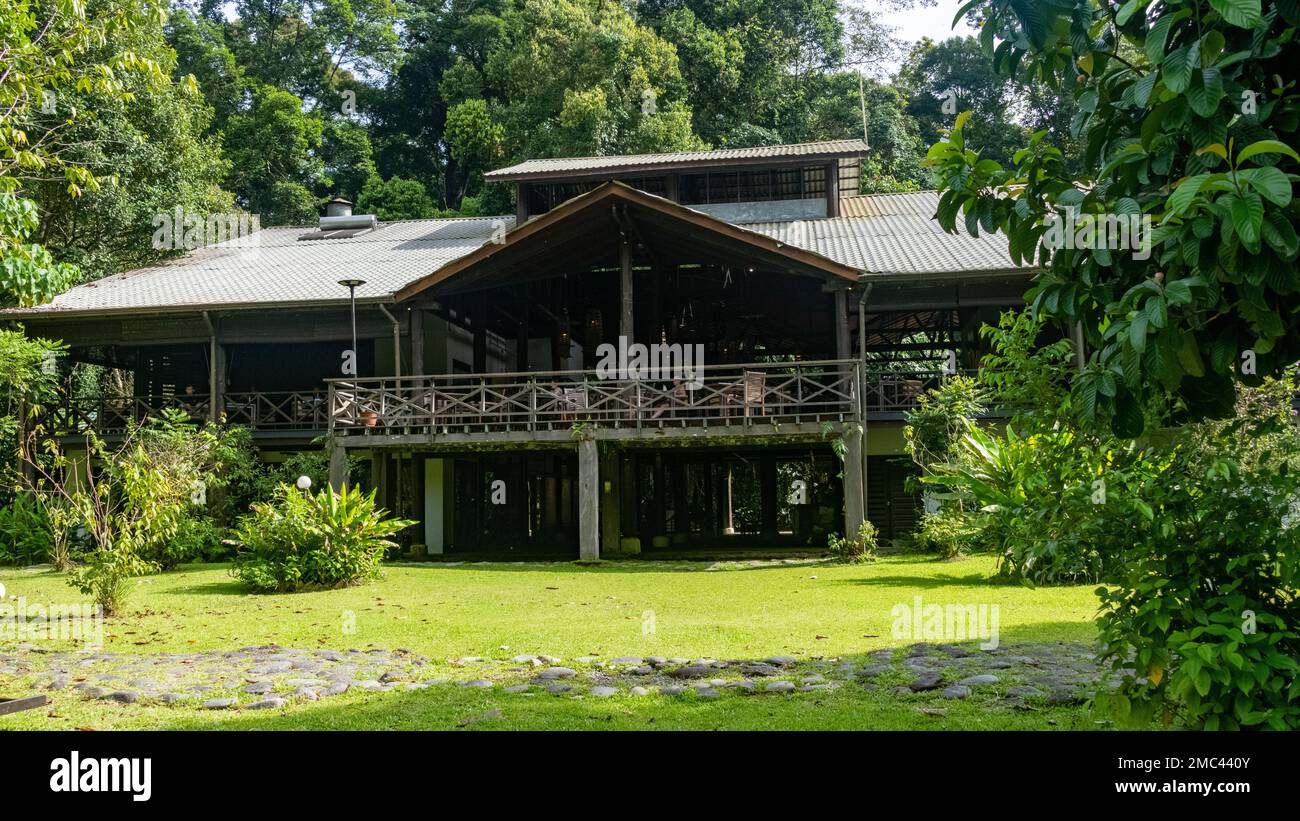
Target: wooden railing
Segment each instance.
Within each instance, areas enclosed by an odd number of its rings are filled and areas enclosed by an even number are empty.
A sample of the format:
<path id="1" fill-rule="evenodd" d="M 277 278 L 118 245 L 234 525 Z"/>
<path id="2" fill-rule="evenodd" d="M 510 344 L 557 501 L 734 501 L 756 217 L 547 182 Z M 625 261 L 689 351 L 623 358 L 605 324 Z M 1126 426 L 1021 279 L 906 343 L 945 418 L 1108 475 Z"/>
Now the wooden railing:
<path id="1" fill-rule="evenodd" d="M 167 395 L 134 397 L 64 397 L 48 413 L 44 422 L 48 430 L 58 435 L 76 435 L 92 430 L 101 435 L 123 434 L 130 425 L 161 414 L 165 410 L 181 410 L 196 422 L 210 419 L 211 403 L 208 395 Z M 287 431 L 324 431 L 327 426 L 327 390 L 287 392 L 251 392 L 229 393 L 223 397 L 222 408 L 227 422 L 246 426 L 254 430 Z"/>
<path id="2" fill-rule="evenodd" d="M 919 397 L 948 377 L 941 371 L 895 372 L 866 371 L 854 359 L 824 361 L 702 367 L 698 387 L 671 381 L 601 379 L 595 372 L 578 371 L 368 378 L 328 381 L 328 388 L 312 391 L 239 392 L 224 395 L 221 408 L 228 423 L 246 426 L 255 431 L 290 432 L 322 432 L 328 429 L 358 432 L 468 432 L 558 430 L 585 423 L 624 427 L 660 427 L 767 422 L 855 421 L 863 414 L 896 414 L 915 408 Z M 91 429 L 102 435 L 123 434 L 130 424 L 171 409 L 181 409 L 197 422 L 210 418 L 210 401 L 207 395 L 171 395 L 127 398 L 105 397 L 64 398 L 45 414 L 46 429 L 58 435 L 77 435 Z"/>
<path id="3" fill-rule="evenodd" d="M 894 372 L 872 371 L 869 364 L 864 380 L 863 399 L 863 409 L 865 413 L 900 413 L 916 408 L 920 397 L 930 390 L 940 387 L 952 374 L 948 371 L 934 370 Z M 962 375 L 974 376 L 977 370 L 959 371 Z"/>
<path id="4" fill-rule="evenodd" d="M 701 367 L 693 380 L 608 379 L 593 372 L 572 371 L 330 380 L 330 430 L 357 433 L 474 433 L 566 430 L 585 424 L 619 428 L 662 428 L 778 422 L 811 423 L 860 419 L 859 384 L 860 364 L 852 359 Z"/>

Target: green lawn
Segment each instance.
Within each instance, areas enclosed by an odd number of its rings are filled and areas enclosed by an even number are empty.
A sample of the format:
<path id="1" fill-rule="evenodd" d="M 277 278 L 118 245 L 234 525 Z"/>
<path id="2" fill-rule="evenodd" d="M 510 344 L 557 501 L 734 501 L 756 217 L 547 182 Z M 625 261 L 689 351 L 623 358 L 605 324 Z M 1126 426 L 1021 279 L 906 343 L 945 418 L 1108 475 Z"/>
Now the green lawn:
<path id="1" fill-rule="evenodd" d="M 617 562 L 589 568 L 567 563 L 390 565 L 381 581 L 351 589 L 275 596 L 245 594 L 223 566 L 197 565 L 136 581 L 125 615 L 108 621 L 104 650 L 116 653 L 179 653 L 273 643 L 296 649 L 407 649 L 431 660 L 422 676 L 518 683 L 529 676 L 505 660 L 517 654 L 553 655 L 585 676 L 594 669 L 577 657 L 652 656 L 729 659 L 795 656 L 799 672 L 818 672 L 846 660 L 861 668 L 869 651 L 913 643 L 892 637 L 891 608 L 921 595 L 925 603 L 999 604 L 1001 643 L 1093 641 L 1094 587 L 1029 588 L 988 582 L 994 561 L 983 556 L 949 563 L 909 555 L 856 566 L 814 563 Z M 88 699 L 71 688 L 51 693 L 52 707 L 0 718 L 0 729 L 235 728 L 297 729 L 434 728 L 516 729 L 835 728 L 1091 728 L 1098 725 L 1085 707 L 1007 706 L 990 692 L 962 701 L 939 699 L 934 693 L 898 696 L 887 685 L 871 691 L 850 678 L 835 690 L 788 694 L 747 694 L 727 689 L 717 698 L 621 694 L 608 698 L 516 694 L 448 685 L 413 691 L 358 691 L 270 711 L 211 711 L 183 705 L 118 704 Z M 45 569 L 0 569 L 7 593 L 33 603 L 75 603 L 82 600 L 60 575 Z M 27 693 L 35 680 L 0 675 L 0 695 Z M 462 657 L 480 657 L 497 662 L 452 664 Z M 0 638 L 0 650 L 13 650 L 15 642 Z M 906 684 L 901 676 L 884 684 Z"/>

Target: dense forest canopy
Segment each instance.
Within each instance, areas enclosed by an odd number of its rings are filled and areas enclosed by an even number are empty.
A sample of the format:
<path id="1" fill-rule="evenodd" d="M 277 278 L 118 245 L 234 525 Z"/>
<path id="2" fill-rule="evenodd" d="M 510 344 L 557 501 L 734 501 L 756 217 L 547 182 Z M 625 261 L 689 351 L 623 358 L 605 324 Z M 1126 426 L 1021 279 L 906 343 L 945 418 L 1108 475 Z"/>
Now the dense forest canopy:
<path id="1" fill-rule="evenodd" d="M 1030 88 L 1000 79 L 973 37 L 904 43 L 883 20 L 887 12 L 935 4 L 936 0 L 335 0 L 98 0 L 82 8 L 64 0 L 27 0 L 5 6 L 6 62 L 24 73 L 26 85 L 9 84 L 0 105 L 6 121 L 0 171 L 6 197 L 4 243 L 49 255 L 16 280 L 55 278 L 26 296 L 9 287 L 8 303 L 40 301 L 73 278 L 90 279 L 142 265 L 179 249 L 154 247 L 155 214 L 248 211 L 265 225 L 310 223 L 326 199 L 340 195 L 384 219 L 506 213 L 512 210 L 510 187 L 483 183 L 484 171 L 527 158 L 737 147 L 864 136 L 871 146 L 862 183 L 864 193 L 933 187 L 921 160 L 956 114 L 948 100 L 972 111 L 987 154 L 1005 162 L 1030 129 L 1053 128 L 1061 116 Z M 40 75 L 22 68 L 42 64 L 52 47 L 71 44 L 77 65 Z M 69 40 L 62 44 L 42 33 L 51 21 Z"/>

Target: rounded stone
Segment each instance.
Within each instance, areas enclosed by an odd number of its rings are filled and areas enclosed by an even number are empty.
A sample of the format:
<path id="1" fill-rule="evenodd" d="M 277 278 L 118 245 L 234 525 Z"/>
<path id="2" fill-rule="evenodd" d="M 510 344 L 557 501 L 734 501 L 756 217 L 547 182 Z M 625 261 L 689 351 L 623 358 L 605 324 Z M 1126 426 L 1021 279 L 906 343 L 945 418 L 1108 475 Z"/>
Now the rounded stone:
<path id="1" fill-rule="evenodd" d="M 773 681 L 766 684 L 764 689 L 769 692 L 792 692 L 796 689 L 796 685 L 792 682 L 786 681 Z"/>
<path id="2" fill-rule="evenodd" d="M 942 692 L 943 697 L 949 699 L 966 699 L 971 695 L 971 691 L 969 687 L 961 684 L 958 684 L 945 688 Z"/>
<path id="3" fill-rule="evenodd" d="M 576 676 L 576 671 L 570 668 L 562 667 L 550 667 L 543 670 L 538 673 L 537 678 L 544 680 L 555 680 L 572 678 Z"/>
<path id="4" fill-rule="evenodd" d="M 608 686 L 595 686 L 590 689 L 589 694 L 595 697 L 608 697 L 616 695 L 618 691 L 616 688 Z"/>
<path id="5" fill-rule="evenodd" d="M 940 685 L 941 677 L 939 673 L 931 671 L 927 671 L 920 675 L 908 685 L 909 689 L 914 692 L 919 692 L 937 689 Z"/>

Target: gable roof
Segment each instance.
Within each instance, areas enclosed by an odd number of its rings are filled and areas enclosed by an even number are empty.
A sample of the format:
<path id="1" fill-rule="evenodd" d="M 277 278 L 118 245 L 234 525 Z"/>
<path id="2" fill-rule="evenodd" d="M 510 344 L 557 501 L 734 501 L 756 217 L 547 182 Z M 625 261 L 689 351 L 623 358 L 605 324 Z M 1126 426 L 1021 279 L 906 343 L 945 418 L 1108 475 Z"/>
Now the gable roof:
<path id="1" fill-rule="evenodd" d="M 607 182 L 511 229 L 497 242 L 489 243 L 400 290 L 395 297 L 400 301 L 444 283 L 462 287 L 467 279 L 490 279 L 497 284 L 519 275 L 553 275 L 580 267 L 617 264 L 617 236 L 621 221 L 645 221 L 649 230 L 640 233 L 672 241 L 659 249 L 660 254 L 685 248 L 700 256 L 729 255 L 732 260 L 753 260 L 791 272 L 857 283 L 859 270 L 802 246 L 728 222 L 618 182 Z"/>
<path id="2" fill-rule="evenodd" d="M 530 160 L 486 173 L 483 178 L 494 182 L 522 181 L 552 177 L 569 177 L 587 174 L 643 174 L 694 166 L 764 164 L 795 160 L 835 159 L 861 156 L 870 150 L 862 140 L 838 140 L 793 144 L 739 148 L 728 148 L 704 151 Z"/>
<path id="3" fill-rule="evenodd" d="M 354 276 L 367 281 L 357 292 L 358 302 L 394 302 L 400 293 L 459 260 L 479 251 L 494 235 L 514 228 L 513 216 L 391 222 L 357 237 L 299 242 L 298 237 L 314 228 L 292 227 L 262 229 L 253 248 L 239 248 L 232 242 L 195 251 L 175 260 L 111 276 L 73 288 L 42 307 L 0 310 L 0 318 L 17 319 L 64 314 L 95 315 L 346 304 L 349 292 L 336 282 Z M 871 280 L 923 280 L 1033 272 L 1012 263 L 1002 234 L 946 234 L 932 219 L 939 198 L 936 192 L 872 195 L 843 198 L 839 218 L 729 224 L 659 197 L 628 189 L 694 220 L 711 221 L 715 231 L 732 232 L 752 243 L 768 239 L 788 246 L 786 254 L 803 253 Z M 545 219 L 543 214 L 523 226 Z"/>

